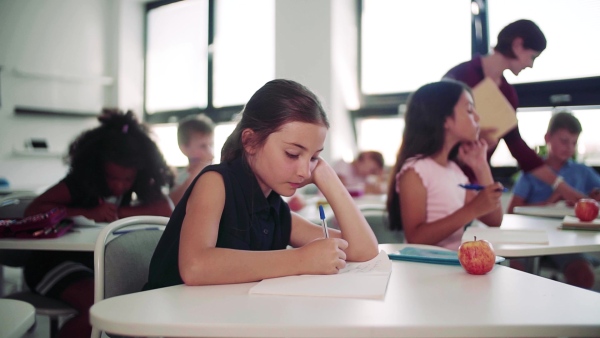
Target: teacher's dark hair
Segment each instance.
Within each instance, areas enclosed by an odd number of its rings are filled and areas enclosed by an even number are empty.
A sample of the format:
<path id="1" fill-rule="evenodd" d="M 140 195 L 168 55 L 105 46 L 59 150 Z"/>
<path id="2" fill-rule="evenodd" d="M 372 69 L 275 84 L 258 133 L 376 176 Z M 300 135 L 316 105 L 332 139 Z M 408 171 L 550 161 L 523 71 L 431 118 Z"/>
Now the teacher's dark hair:
<path id="1" fill-rule="evenodd" d="M 401 230 L 402 226 L 399 194 L 396 191 L 396 175 L 401 169 L 407 159 L 418 156 L 424 158 L 438 153 L 443 148 L 445 137 L 445 120 L 454 115 L 454 108 L 464 91 L 471 93 L 470 88 L 462 82 L 446 79 L 439 82 L 426 84 L 410 95 L 405 116 L 405 127 L 401 144 L 394 167 L 391 173 L 388 188 L 387 206 L 389 221 L 389 225 L 392 230 Z M 450 154 L 449 158 L 453 158 L 457 155 L 458 144 Z"/>
<path id="2" fill-rule="evenodd" d="M 241 135 L 246 128 L 254 131 L 255 136 L 251 141 L 255 147 L 262 147 L 269 135 L 280 130 L 283 125 L 292 122 L 302 122 L 323 125 L 329 129 L 329 123 L 325 112 L 316 95 L 304 86 L 291 80 L 277 79 L 269 82 L 255 92 L 246 105 L 241 113 L 241 119 L 234 130 L 223 145 L 221 153 L 221 162 L 227 162 L 245 155 Z"/>
<path id="3" fill-rule="evenodd" d="M 533 21 L 522 19 L 509 24 L 500 31 L 497 40 L 497 44 L 494 48 L 494 50 L 509 58 L 513 58 L 517 57 L 514 53 L 512 45 L 514 40 L 520 37 L 523 41 L 523 47 L 534 51 L 541 52 L 545 50 L 547 43 L 545 36 L 541 30 Z"/>

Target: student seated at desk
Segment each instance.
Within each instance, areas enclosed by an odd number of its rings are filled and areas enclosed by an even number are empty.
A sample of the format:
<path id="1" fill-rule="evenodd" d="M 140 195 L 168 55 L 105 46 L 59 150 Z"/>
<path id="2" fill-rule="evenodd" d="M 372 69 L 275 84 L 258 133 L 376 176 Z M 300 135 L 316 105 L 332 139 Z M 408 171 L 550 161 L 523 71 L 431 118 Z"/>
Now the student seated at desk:
<path id="1" fill-rule="evenodd" d="M 405 128 L 402 143 L 393 172 L 394 177 L 390 182 L 387 204 L 391 229 L 403 229 L 407 243 L 435 245 L 456 251 L 460 245 L 465 226 L 476 218 L 490 226 L 501 226 L 503 215 L 500 199 L 503 188 L 500 183 L 494 183 L 487 160 L 487 143 L 479 138 L 479 118 L 475 110 L 470 88 L 459 82 L 450 80 L 424 85 L 411 95 L 405 117 Z M 458 160 L 472 169 L 479 184 L 483 186 L 482 191 L 467 190 L 459 186 L 469 183 L 468 178 L 457 165 Z"/>
<path id="2" fill-rule="evenodd" d="M 382 154 L 377 151 L 361 151 L 355 160 L 349 163 L 342 160 L 335 162 L 332 166 L 340 178 L 343 183 L 351 193 L 362 194 L 383 194 L 386 188 L 382 188 L 382 182 L 384 182 L 384 159 Z"/>
<path id="3" fill-rule="evenodd" d="M 162 193 L 162 186 L 172 184 L 173 175 L 158 148 L 148 135 L 147 128 L 136 121 L 132 112 L 125 114 L 115 111 L 105 110 L 99 118 L 101 125 L 83 133 L 70 145 L 68 157 L 70 166 L 66 177 L 35 199 L 25 211 L 25 216 L 45 212 L 55 207 L 65 207 L 68 216 L 82 215 L 98 222 L 109 222 L 125 217 L 137 215 L 153 215 L 170 216 L 173 207 L 167 196 Z M 93 303 L 93 252 L 47 251 L 34 251 L 24 268 L 25 281 L 30 289 L 43 295 L 61 300 L 78 310 L 79 314 L 66 322 L 60 330 L 59 337 L 89 337 L 91 333 L 88 311 Z"/>
<path id="4" fill-rule="evenodd" d="M 214 156 L 213 147 L 214 149 L 214 125 L 212 120 L 204 114 L 189 116 L 183 119 L 179 122 L 177 131 L 178 145 L 181 151 L 188 159 L 188 166 L 182 170 L 178 171 L 175 184 L 169 195 L 174 204 L 177 205 L 190 184 L 203 168 L 212 163 Z"/>
<path id="5" fill-rule="evenodd" d="M 335 274 L 349 261 L 368 261 L 378 254 L 377 241 L 369 226 L 333 169 L 320 156 L 323 149 L 329 123 L 326 115 L 317 97 L 304 86 L 290 80 L 274 80 L 267 83 L 254 94 L 244 108 L 240 122 L 224 144 L 220 164 L 207 166 L 193 182 L 174 211 L 151 260 L 148 281 L 143 289 L 154 289 L 178 284 L 197 285 L 242 283 L 283 276 L 305 274 Z M 298 188 L 314 183 L 328 200 L 338 219 L 341 230 L 329 229 L 329 238 L 325 238 L 323 228 L 292 212 L 280 196 L 292 196 Z M 285 249 L 289 244 L 295 249 Z"/>
<path id="6" fill-rule="evenodd" d="M 545 162 L 557 175 L 571 186 L 581 192 L 599 201 L 598 187 L 600 189 L 600 175 L 592 168 L 580 163 L 576 163 L 572 159 L 575 153 L 578 140 L 582 127 L 578 119 L 569 112 L 560 112 L 551 117 L 545 137 L 548 152 Z M 515 207 L 520 206 L 552 204 L 562 199 L 561 195 L 554 189 L 529 173 L 522 173 L 513 188 L 513 193 L 507 212 L 512 213 Z M 597 263 L 592 256 L 581 254 L 571 254 L 567 255 L 556 255 L 543 257 L 562 272 L 567 283 L 589 289 L 593 287 L 595 279 L 592 263 Z M 516 268 L 523 269 L 522 262 L 513 260 L 511 265 Z"/>

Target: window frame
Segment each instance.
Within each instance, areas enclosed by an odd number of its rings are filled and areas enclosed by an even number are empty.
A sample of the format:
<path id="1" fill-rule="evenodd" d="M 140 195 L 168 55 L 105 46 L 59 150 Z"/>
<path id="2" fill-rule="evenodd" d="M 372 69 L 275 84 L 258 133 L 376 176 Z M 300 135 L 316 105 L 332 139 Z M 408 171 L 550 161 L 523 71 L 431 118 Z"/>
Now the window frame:
<path id="1" fill-rule="evenodd" d="M 568 106 L 593 106 L 600 105 L 600 96 L 597 91 L 600 86 L 600 76 L 587 77 L 563 80 L 513 84 L 519 98 L 520 106 L 524 108 L 549 106 L 553 107 Z M 358 35 L 357 51 L 358 59 L 358 77 L 360 92 L 360 108 L 351 112 L 353 117 L 368 117 L 387 116 L 397 114 L 399 105 L 406 104 L 410 92 L 401 92 L 389 94 L 369 95 L 362 93 L 362 57 L 361 53 L 362 45 L 362 16 L 363 0 L 356 0 L 358 9 L 356 18 Z M 489 36 L 487 4 L 487 0 L 470 0 L 479 6 L 479 14 L 471 14 L 471 55 L 479 54 L 484 55 L 488 54 Z"/>
<path id="2" fill-rule="evenodd" d="M 207 74 L 207 106 L 204 108 L 192 108 L 180 110 L 170 110 L 149 114 L 146 109 L 146 82 L 147 64 L 144 62 L 144 85 L 143 89 L 144 105 L 144 121 L 150 124 L 171 123 L 190 115 L 204 114 L 211 118 L 217 124 L 223 122 L 229 122 L 235 119 L 236 115 L 243 109 L 243 105 L 226 106 L 217 108 L 213 104 L 213 55 L 211 46 L 214 42 L 215 30 L 215 22 L 216 0 L 208 0 L 208 60 L 207 65 L 208 69 Z M 184 0 L 160 0 L 151 2 L 145 4 L 144 28 L 144 59 L 146 58 L 148 41 L 148 31 L 147 27 L 148 21 L 148 13 L 152 10 L 167 5 L 182 1 Z"/>

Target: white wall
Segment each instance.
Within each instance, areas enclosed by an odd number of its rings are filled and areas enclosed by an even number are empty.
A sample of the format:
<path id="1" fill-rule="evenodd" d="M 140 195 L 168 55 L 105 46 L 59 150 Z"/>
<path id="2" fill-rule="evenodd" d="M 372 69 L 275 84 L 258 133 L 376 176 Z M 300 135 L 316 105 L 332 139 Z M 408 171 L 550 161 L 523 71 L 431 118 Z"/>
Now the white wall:
<path id="1" fill-rule="evenodd" d="M 134 1 L 104 0 L 0 0 L 0 99 L 0 176 L 8 179 L 12 188 L 19 189 L 43 188 L 55 183 L 65 175 L 67 169 L 61 157 L 74 137 L 84 130 L 98 125 L 96 119 L 91 115 L 82 117 L 51 115 L 15 115 L 15 106 L 49 108 L 58 111 L 97 113 L 105 106 L 136 109 L 141 114 L 143 74 L 143 5 Z M 23 151 L 23 142 L 33 137 L 47 139 L 51 156 L 30 155 Z"/>
<path id="2" fill-rule="evenodd" d="M 14 115 L 14 106 L 35 106 L 64 110 L 97 113 L 104 106 L 117 107 L 142 113 L 143 101 L 143 2 L 134 0 L 0 0 L 0 93 L 1 97 L 0 118 L 0 177 L 6 177 L 15 189 L 45 188 L 61 179 L 67 170 L 60 157 L 74 137 L 84 130 L 98 125 L 95 117 Z M 293 79 L 305 85 L 318 95 L 329 115 L 331 127 L 323 157 L 327 159 L 337 159 L 355 152 L 355 146 L 346 107 L 355 105 L 357 101 L 356 74 L 356 28 L 354 24 L 355 3 L 349 0 L 276 0 L 276 77 Z M 33 137 L 46 138 L 53 156 L 25 156 L 12 149 L 22 149 L 24 141 Z M 18 71 L 30 72 L 38 78 L 19 75 Z"/>
<path id="3" fill-rule="evenodd" d="M 342 92 L 348 81 L 355 80 L 356 66 L 356 27 L 354 23 L 355 7 L 354 1 L 344 0 L 276 0 L 276 77 L 294 80 L 308 87 L 319 97 L 324 108 L 327 111 L 331 126 L 324 152 L 322 154 L 325 159 L 330 160 L 338 159 L 349 153 L 353 154 L 356 148 L 346 107 L 357 100 L 357 92 L 348 91 Z"/>

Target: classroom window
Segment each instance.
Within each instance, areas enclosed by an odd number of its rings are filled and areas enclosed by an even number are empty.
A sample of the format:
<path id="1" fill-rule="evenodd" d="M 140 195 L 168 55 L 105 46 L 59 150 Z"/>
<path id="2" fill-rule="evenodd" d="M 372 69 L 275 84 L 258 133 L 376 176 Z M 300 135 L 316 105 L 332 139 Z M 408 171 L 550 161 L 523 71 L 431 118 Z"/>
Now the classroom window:
<path id="1" fill-rule="evenodd" d="M 147 19 L 146 81 L 146 113 L 151 114 L 165 111 L 186 109 L 191 107 L 206 108 L 208 101 L 207 92 L 207 86 L 208 38 L 208 0 L 183 1 L 159 7 L 148 12 Z"/>
<path id="2" fill-rule="evenodd" d="M 188 159 L 179 149 L 177 141 L 177 123 L 166 123 L 164 124 L 154 124 L 151 126 L 152 136 L 162 153 L 168 165 L 174 167 L 186 167 L 188 164 Z M 214 136 L 214 155 L 215 157 L 213 163 L 220 163 L 221 151 L 223 145 L 228 137 L 234 129 L 238 122 L 226 122 L 215 125 Z"/>
<path id="3" fill-rule="evenodd" d="M 539 147 L 545 145 L 544 137 L 550 119 L 553 113 L 561 111 L 570 111 L 582 124 L 583 130 L 580 135 L 576 155 L 576 160 L 591 166 L 600 166 L 600 134 L 592 127 L 600 124 L 600 107 L 572 107 L 525 109 L 519 109 L 517 115 L 519 128 L 524 141 L 533 149 L 537 151 Z M 361 118 L 356 120 L 357 142 L 359 149 L 380 151 L 384 156 L 386 166 L 393 166 L 396 160 L 397 153 L 401 144 L 404 127 L 404 117 L 400 116 L 392 117 L 370 118 Z M 517 163 L 510 153 L 505 143 L 501 140 L 491 159 L 491 166 L 496 167 L 516 167 Z"/>
<path id="4" fill-rule="evenodd" d="M 256 90 L 264 84 L 275 77 L 275 12 L 274 0 L 225 0 L 219 0 L 216 7 L 216 27 L 213 45 L 214 51 L 214 106 L 219 107 L 245 104 Z"/>
<path id="5" fill-rule="evenodd" d="M 229 110 L 225 117 L 218 110 L 222 108 L 242 106 L 258 88 L 275 76 L 275 0 L 255 0 L 251 1 L 237 0 L 188 0 L 166 3 L 162 1 L 148 4 L 147 20 L 146 81 L 145 106 L 148 120 L 152 122 L 170 122 L 169 115 L 176 119 L 189 114 L 205 113 L 217 122 L 229 120 L 234 114 Z"/>
<path id="6" fill-rule="evenodd" d="M 363 0 L 361 23 L 361 88 L 364 95 L 410 92 L 429 82 L 438 81 L 452 67 L 471 58 L 471 4 L 469 0 L 433 0 L 427 1 Z"/>
<path id="7" fill-rule="evenodd" d="M 515 84 L 521 107 L 517 113 L 521 135 L 532 149 L 544 144 L 544 135 L 552 112 L 569 108 L 581 121 L 584 126 L 578 146 L 577 160 L 593 166 L 600 164 L 600 136 L 596 137 L 592 127 L 600 124 L 600 97 L 597 90 L 600 80 L 600 45 L 593 42 L 594 32 L 600 32 L 600 1 L 582 0 L 477 0 L 479 8 L 471 8 L 471 1 L 406 1 L 362 0 L 362 10 L 359 18 L 361 36 L 359 52 L 361 61 L 359 69 L 362 93 L 361 108 L 354 112 L 359 149 L 364 145 L 383 152 L 388 165 L 392 165 L 395 158 L 403 131 L 403 125 L 390 132 L 384 126 L 404 119 L 397 114 L 399 105 L 405 104 L 410 93 L 425 83 L 439 80 L 448 69 L 471 58 L 473 53 L 484 53 L 495 45 L 498 32 L 509 23 L 519 19 L 530 19 L 538 24 L 548 39 L 548 47 L 535 62 L 533 69 L 526 69 L 516 78 L 509 70 L 504 74 L 509 82 Z M 502 140 L 491 161 L 493 166 L 517 166 L 516 162 Z M 376 132 L 368 130 L 369 126 L 382 124 Z M 484 33 L 483 39 L 477 35 L 475 28 Z M 481 19 L 481 27 L 475 24 Z"/>
<path id="8" fill-rule="evenodd" d="M 404 127 L 404 118 L 399 116 L 394 117 L 376 118 L 365 118 L 356 120 L 357 144 L 359 149 L 364 150 L 375 150 L 381 152 L 384 157 L 385 166 L 393 166 L 396 160 L 397 153 L 401 144 Z"/>
<path id="9" fill-rule="evenodd" d="M 498 32 L 508 24 L 520 19 L 528 19 L 533 21 L 540 27 L 548 42 L 547 47 L 535 61 L 533 69 L 525 69 L 517 77 L 508 70 L 504 74 L 510 84 L 581 78 L 600 75 L 600 44 L 596 43 L 600 29 L 600 1 L 590 0 L 549 1 L 545 0 L 487 0 L 490 43 L 491 47 L 496 46 Z"/>
<path id="10" fill-rule="evenodd" d="M 577 151 L 575 156 L 577 161 L 592 166 L 600 166 L 600 135 L 594 127 L 600 124 L 600 107 L 595 107 L 563 107 L 555 108 L 519 109 L 517 114 L 519 129 L 524 140 L 531 148 L 537 151 L 539 147 L 545 145 L 544 135 L 546 134 L 549 121 L 554 112 L 564 111 L 568 111 L 572 112 L 574 116 L 578 118 L 583 128 L 582 132 L 579 137 Z M 491 159 L 491 165 L 495 167 L 504 167 L 517 166 L 517 163 L 510 153 L 503 140 L 498 146 Z"/>

